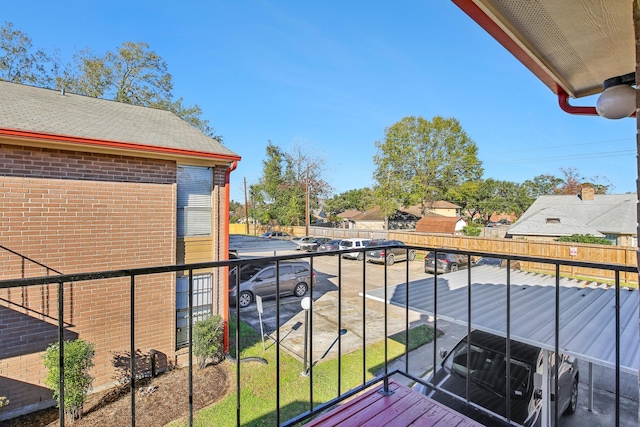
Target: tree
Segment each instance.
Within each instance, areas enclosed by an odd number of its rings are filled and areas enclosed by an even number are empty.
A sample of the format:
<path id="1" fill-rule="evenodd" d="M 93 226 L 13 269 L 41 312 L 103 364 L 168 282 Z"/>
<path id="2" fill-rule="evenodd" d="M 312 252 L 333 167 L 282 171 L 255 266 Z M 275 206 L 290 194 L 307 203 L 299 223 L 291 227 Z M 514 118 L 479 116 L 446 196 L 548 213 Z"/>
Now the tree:
<path id="1" fill-rule="evenodd" d="M 327 212 L 331 214 L 337 214 L 349 210 L 365 211 L 373 207 L 375 203 L 373 191 L 369 188 L 364 188 L 360 189 L 353 189 L 336 195 L 324 201 L 324 205 Z"/>
<path id="2" fill-rule="evenodd" d="M 183 98 L 174 100 L 172 95 L 173 81 L 166 62 L 144 42 L 125 42 L 113 51 L 109 51 L 102 55 L 97 55 L 87 48 L 74 54 L 71 63 L 66 66 L 63 74 L 55 77 L 56 87 L 78 94 L 99 98 L 110 99 L 120 102 L 170 111 L 211 137 L 222 140 L 209 125 L 207 120 L 202 118 L 202 109 L 197 105 L 189 107 L 183 105 Z"/>
<path id="3" fill-rule="evenodd" d="M 85 400 L 93 382 L 93 377 L 88 373 L 94 365 L 93 360 L 95 354 L 94 345 L 81 339 L 64 341 L 64 405 L 65 413 L 73 420 L 80 418 Z M 61 393 L 60 386 L 60 346 L 57 342 L 48 346 L 43 356 L 44 364 L 48 372 L 44 383 L 53 390 L 53 395 L 59 406 Z"/>
<path id="4" fill-rule="evenodd" d="M 384 215 L 389 215 L 400 205 L 421 204 L 424 213 L 429 202 L 433 202 L 441 198 L 451 189 L 465 182 L 479 179 L 483 171 L 480 161 L 477 156 L 477 146 L 464 131 L 456 119 L 437 116 L 430 121 L 420 117 L 406 117 L 385 130 L 385 140 L 376 142 L 377 152 L 373 159 L 376 165 L 374 173 L 376 201 Z"/>
<path id="5" fill-rule="evenodd" d="M 324 160 L 307 154 L 301 147 L 294 146 L 292 153 L 285 152 L 280 148 L 269 141 L 265 151 L 267 156 L 263 163 L 263 175 L 258 183 L 250 186 L 250 191 L 252 203 L 250 216 L 257 218 L 263 223 L 276 223 L 282 225 L 298 225 L 305 224 L 306 199 L 308 190 L 310 208 L 318 208 L 320 199 L 326 196 L 332 188 L 322 177 L 324 170 Z"/>
<path id="6" fill-rule="evenodd" d="M 579 195 L 584 184 L 592 187 L 596 194 L 606 194 L 609 190 L 611 186 L 606 177 L 595 176 L 590 178 L 585 178 L 576 168 L 570 167 L 566 168 L 560 168 L 564 178 L 546 174 L 537 176 L 530 180 L 525 181 L 523 185 L 526 189 L 529 196 L 534 200 L 543 195 L 550 195 L 554 194 L 561 195 Z"/>
<path id="7" fill-rule="evenodd" d="M 539 175 L 530 180 L 526 180 L 523 184 L 529 197 L 534 200 L 543 195 L 555 194 L 556 189 L 563 181 L 562 179 L 548 174 Z"/>
<path id="8" fill-rule="evenodd" d="M 57 71 L 57 62 L 42 50 L 33 48 L 32 41 L 30 37 L 19 30 L 15 29 L 13 24 L 6 21 L 0 29 L 0 79 L 16 83 L 27 84 L 43 87 L 51 87 L 54 79 L 50 76 Z"/>
<path id="9" fill-rule="evenodd" d="M 483 223 L 489 223 L 491 216 L 495 213 L 514 213 L 518 215 L 522 214 L 531 204 L 534 200 L 527 196 L 526 190 L 523 185 L 508 181 L 502 181 L 489 178 L 489 179 L 476 181 L 472 183 L 466 183 L 461 186 L 462 190 L 454 189 L 449 193 L 466 199 L 462 203 L 472 219 L 477 216 L 481 218 Z"/>

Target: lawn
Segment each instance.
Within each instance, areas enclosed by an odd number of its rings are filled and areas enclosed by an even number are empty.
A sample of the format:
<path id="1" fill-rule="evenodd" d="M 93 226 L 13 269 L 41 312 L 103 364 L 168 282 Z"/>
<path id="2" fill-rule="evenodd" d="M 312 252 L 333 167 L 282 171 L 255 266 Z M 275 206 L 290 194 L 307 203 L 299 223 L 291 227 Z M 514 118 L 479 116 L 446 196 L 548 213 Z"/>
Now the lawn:
<path id="1" fill-rule="evenodd" d="M 363 350 L 344 355 L 341 359 L 341 383 L 339 392 L 337 382 L 338 360 L 334 359 L 315 365 L 310 376 L 301 376 L 303 367 L 301 362 L 284 351 L 280 350 L 280 423 L 290 419 L 310 409 L 310 384 L 313 379 L 313 406 L 326 402 L 351 389 L 374 377 L 384 366 L 384 340 L 366 348 L 366 363 L 363 364 Z M 259 333 L 241 321 L 241 358 L 260 358 L 266 360 L 266 364 L 255 361 L 249 361 L 240 363 L 241 385 L 241 425 L 246 426 L 276 426 L 276 345 L 269 345 L 265 351 L 262 346 Z M 198 412 L 193 421 L 195 426 L 236 426 L 236 393 L 234 388 L 226 397 L 215 404 Z M 409 351 L 433 340 L 433 329 L 422 325 L 409 330 Z M 404 332 L 388 338 L 388 357 L 390 361 L 405 353 L 405 336 Z M 235 331 L 235 324 L 231 324 L 230 330 Z M 185 423 L 173 423 L 177 426 Z"/>

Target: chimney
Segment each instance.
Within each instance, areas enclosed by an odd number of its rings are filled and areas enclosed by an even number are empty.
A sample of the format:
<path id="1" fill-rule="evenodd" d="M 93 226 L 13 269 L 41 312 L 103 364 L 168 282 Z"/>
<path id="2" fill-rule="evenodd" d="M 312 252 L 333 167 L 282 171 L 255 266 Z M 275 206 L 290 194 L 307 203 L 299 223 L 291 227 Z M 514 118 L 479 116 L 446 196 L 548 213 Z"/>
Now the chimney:
<path id="1" fill-rule="evenodd" d="M 582 186 L 581 190 L 581 194 L 580 196 L 582 201 L 594 201 L 595 191 L 592 186 Z"/>

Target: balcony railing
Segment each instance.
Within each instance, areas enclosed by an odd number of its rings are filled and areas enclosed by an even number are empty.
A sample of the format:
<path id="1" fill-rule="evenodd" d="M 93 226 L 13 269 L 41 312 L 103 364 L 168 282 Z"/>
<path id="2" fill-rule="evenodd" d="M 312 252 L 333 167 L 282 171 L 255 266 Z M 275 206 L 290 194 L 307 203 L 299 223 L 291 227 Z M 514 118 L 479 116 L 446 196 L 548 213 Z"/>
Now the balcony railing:
<path id="1" fill-rule="evenodd" d="M 446 312 L 448 294 L 441 291 L 443 285 L 447 287 L 452 276 L 443 274 L 426 275 L 410 277 L 410 262 L 394 266 L 395 271 L 404 269 L 404 281 L 389 283 L 389 266 L 378 267 L 376 275 L 382 273 L 382 287 L 375 296 L 367 280 L 373 275 L 366 260 L 349 262 L 347 268 L 361 270 L 362 338 L 362 383 L 343 392 L 341 366 L 344 357 L 341 333 L 337 334 L 337 373 L 335 379 L 337 393 L 335 398 L 321 402 L 314 401 L 314 362 L 309 365 L 308 410 L 282 420 L 281 396 L 283 385 L 280 371 L 282 344 L 280 312 L 281 300 L 279 293 L 275 298 L 275 316 L 276 322 L 274 343 L 276 347 L 275 410 L 276 425 L 291 426 L 302 423 L 325 412 L 340 403 L 379 383 L 383 392 L 389 392 L 389 382 L 392 377 L 401 376 L 430 387 L 420 373 L 410 372 L 409 351 L 404 354 L 404 368 L 392 369 L 388 349 L 388 339 L 384 339 L 384 362 L 380 373 L 367 379 L 367 348 L 368 344 L 366 310 L 374 305 L 382 310 L 384 338 L 389 338 L 388 322 L 390 306 L 401 307 L 405 315 L 404 323 L 405 343 L 409 340 L 410 312 L 417 310 L 429 315 L 436 331 L 440 318 L 448 318 L 465 324 L 468 332 L 477 327 L 483 328 L 475 321 L 477 306 L 473 304 L 476 267 L 466 270 L 466 289 L 456 292 L 466 294 L 466 316 Z M 492 257 L 504 259 L 507 267 L 502 269 L 504 289 L 504 313 L 494 313 L 496 317 L 504 316 L 504 331 L 500 332 L 508 341 L 512 338 L 513 306 L 512 266 L 517 263 L 524 267 L 529 263 L 547 263 L 555 266 L 555 275 L 551 277 L 553 293 L 552 345 L 548 349 L 556 354 L 566 352 L 566 345 L 561 340 L 561 330 L 565 325 L 561 292 L 566 280 L 561 275 L 562 267 L 569 266 L 614 272 L 615 279 L 610 286 L 614 293 L 614 357 L 602 363 L 615 371 L 615 423 L 620 426 L 620 399 L 621 375 L 623 371 L 637 374 L 637 366 L 629 368 L 623 351 L 621 317 L 629 314 L 621 312 L 621 296 L 623 285 L 620 280 L 620 272 L 637 273 L 637 268 L 630 266 L 567 261 L 511 255 L 461 251 L 439 248 L 407 247 L 403 250 L 431 251 L 463 254 L 471 263 L 472 257 Z M 183 265 L 175 265 L 30 278 L 13 279 L 0 281 L 0 290 L 18 287 L 57 286 L 57 325 L 61 357 L 59 366 L 62 373 L 64 368 L 63 352 L 65 332 L 65 307 L 69 297 L 65 292 L 65 284 L 78 284 L 115 278 L 126 278 L 129 283 L 128 292 L 130 306 L 129 352 L 135 356 L 137 347 L 135 322 L 139 315 L 136 309 L 137 280 L 142 277 L 167 274 L 185 273 L 189 276 L 188 295 L 193 294 L 193 272 L 204 269 L 216 269 L 223 274 L 226 269 L 256 261 L 256 257 L 237 260 L 208 262 Z M 339 251 L 319 253 L 306 253 L 261 257 L 261 261 L 275 263 L 277 270 L 283 260 L 308 259 L 313 271 L 323 257 L 322 264 L 334 264 L 337 298 L 336 315 L 338 330 L 342 328 L 343 307 L 343 281 L 345 266 Z M 243 413 L 252 411 L 243 405 L 241 395 L 243 364 L 236 363 L 236 425 L 242 425 Z M 309 339 L 310 352 L 313 356 L 314 334 L 320 333 L 313 328 L 314 310 L 314 288 L 310 286 L 311 308 Z M 130 384 L 131 425 L 135 425 L 136 399 L 136 376 L 132 374 Z M 193 378 L 192 328 L 188 330 L 188 364 L 189 379 Z M 241 353 L 241 329 L 238 325 L 232 333 L 235 337 L 233 350 L 237 358 Z M 188 424 L 194 424 L 193 389 L 190 379 L 189 386 Z M 437 335 L 435 333 L 431 366 L 435 366 L 439 360 Z M 237 302 L 230 310 L 240 321 L 243 317 L 243 310 Z M 507 394 L 505 422 L 510 423 L 511 398 Z M 415 307 L 411 304 L 423 297 L 429 306 Z M 558 393 L 558 368 L 553 373 L 555 380 L 552 392 Z M 64 404 L 59 409 L 60 426 L 64 426 Z M 189 299 L 189 319 L 193 318 L 193 302 Z M 136 372 L 135 358 L 131 357 L 131 372 Z M 556 398 L 555 416 L 556 426 L 559 415 Z M 532 279 L 539 280 L 541 275 L 530 272 Z M 371 298 L 387 302 L 380 307 Z M 629 334 L 637 338 L 637 328 Z M 588 283 L 589 279 L 581 278 L 582 283 Z M 631 322 L 637 324 L 638 319 L 637 315 Z M 6 330 L 11 330 L 12 325 L 7 325 Z M 596 341 L 604 337 L 595 336 Z M 60 390 L 65 389 L 61 381 Z"/>

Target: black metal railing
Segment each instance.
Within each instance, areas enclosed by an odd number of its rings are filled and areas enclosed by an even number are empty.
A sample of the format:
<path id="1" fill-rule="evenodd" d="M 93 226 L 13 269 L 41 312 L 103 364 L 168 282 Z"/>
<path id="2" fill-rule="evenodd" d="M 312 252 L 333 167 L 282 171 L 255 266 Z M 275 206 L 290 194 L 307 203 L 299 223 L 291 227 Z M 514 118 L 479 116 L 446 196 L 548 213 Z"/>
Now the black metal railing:
<path id="1" fill-rule="evenodd" d="M 409 305 L 410 285 L 409 262 L 405 263 L 405 279 L 403 284 L 406 296 L 404 309 L 405 340 L 407 344 L 404 356 L 405 370 L 389 369 L 388 339 L 385 339 L 383 373 L 367 380 L 367 331 L 365 315 L 367 308 L 367 259 L 361 260 L 362 274 L 362 335 L 363 371 L 362 384 L 342 393 L 342 352 L 341 333 L 337 336 L 338 367 L 336 380 L 339 394 L 334 399 L 324 402 L 314 402 L 314 363 L 309 365 L 309 387 L 308 410 L 286 420 L 281 420 L 281 399 L 282 387 L 280 373 L 281 358 L 280 313 L 280 294 L 276 292 L 276 327 L 275 331 L 276 359 L 275 408 L 277 425 L 293 426 L 318 415 L 335 405 L 378 383 L 382 383 L 382 392 L 389 393 L 389 379 L 395 375 L 402 375 L 416 382 L 433 387 L 422 378 L 409 372 Z M 58 284 L 58 325 L 60 352 L 60 391 L 64 390 L 63 370 L 64 366 L 64 306 L 65 302 L 64 283 L 76 283 L 113 278 L 128 278 L 130 283 L 130 336 L 131 372 L 135 372 L 136 332 L 134 327 L 137 314 L 135 310 L 136 277 L 168 273 L 188 272 L 189 319 L 193 319 L 193 271 L 204 269 L 219 269 L 236 267 L 254 261 L 258 258 L 244 258 L 230 261 L 216 261 L 183 265 L 173 265 L 84 273 L 5 280 L 0 281 L 0 289 L 53 284 Z M 514 262 L 546 263 L 555 265 L 556 306 L 555 311 L 555 354 L 560 353 L 559 335 L 560 315 L 559 294 L 561 265 L 615 271 L 616 313 L 616 354 L 615 358 L 616 392 L 616 425 L 620 425 L 620 287 L 620 272 L 635 273 L 637 268 L 629 266 L 558 260 L 542 258 L 437 248 L 404 247 L 406 251 L 412 250 L 454 253 L 465 255 L 470 263 L 472 257 L 494 257 L 506 260 L 507 303 L 505 308 L 507 317 L 506 338 L 508 343 L 511 335 L 510 265 Z M 278 271 L 283 260 L 310 259 L 311 271 L 314 272 L 314 261 L 319 257 L 325 257 L 358 250 L 349 250 L 260 257 L 261 261 L 274 263 Z M 189 400 L 188 423 L 193 426 L 193 346 L 192 327 L 189 327 L 188 340 Z M 337 319 L 339 331 L 342 325 L 343 277 L 344 269 L 341 256 L 337 256 L 338 308 Z M 241 426 L 242 412 L 252 410 L 243 406 L 241 396 L 241 363 L 236 364 L 236 425 Z M 438 281 L 443 279 L 436 269 L 433 279 L 433 327 L 437 331 L 439 314 Z M 241 336 L 240 325 L 241 313 L 239 301 L 236 301 L 235 310 L 237 325 L 235 332 L 235 357 L 239 360 L 242 349 L 240 348 Z M 130 381 L 131 397 L 131 425 L 135 427 L 136 397 L 136 378 L 132 373 Z M 384 301 L 389 301 L 388 266 L 384 263 Z M 384 303 L 384 337 L 390 336 L 387 326 L 389 303 Z M 434 337 L 432 366 L 437 365 L 437 332 Z M 468 285 L 468 319 L 472 319 L 471 303 L 473 296 Z M 313 314 L 310 320 L 310 347 L 313 355 Z M 505 421 L 511 422 L 510 400 L 508 396 Z M 60 425 L 64 426 L 64 404 L 60 404 Z M 467 275 L 469 286 L 472 282 L 474 269 L 470 268 Z M 309 286 L 312 314 L 314 286 Z M 556 396 L 558 384 L 558 373 L 556 365 L 555 378 Z M 236 285 L 239 291 L 240 274 L 236 274 Z M 467 321 L 467 327 L 470 334 L 472 321 Z M 559 415 L 556 401 L 556 422 Z M 64 402 L 62 394 L 59 401 Z M 351 263 L 355 269 L 357 264 Z M 236 298 L 241 294 L 237 291 Z"/>

